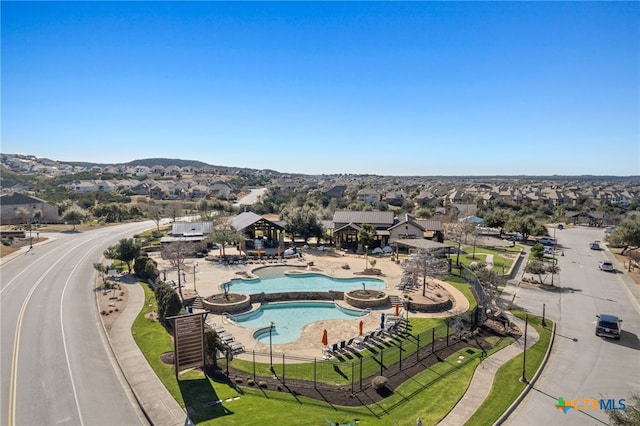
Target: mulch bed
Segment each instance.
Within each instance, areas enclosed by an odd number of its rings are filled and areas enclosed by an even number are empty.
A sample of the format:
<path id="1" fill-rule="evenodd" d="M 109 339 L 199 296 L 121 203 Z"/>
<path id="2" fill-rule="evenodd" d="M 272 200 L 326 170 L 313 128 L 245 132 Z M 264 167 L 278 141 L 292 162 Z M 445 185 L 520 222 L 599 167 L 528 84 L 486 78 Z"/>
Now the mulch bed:
<path id="1" fill-rule="evenodd" d="M 257 377 L 255 383 L 263 383 L 263 388 L 267 390 L 287 392 L 297 396 L 302 396 L 324 401 L 332 405 L 349 406 L 356 406 L 367 405 L 378 402 L 389 396 L 403 383 L 433 365 L 444 360 L 459 351 L 465 349 L 471 349 L 482 357 L 499 339 L 492 339 L 488 337 L 497 336 L 504 337 L 503 329 L 496 324 L 489 324 L 489 327 L 482 327 L 477 335 L 464 340 L 451 341 L 448 347 L 443 345 L 432 355 L 430 345 L 421 349 L 420 362 L 410 364 L 405 361 L 402 370 L 387 377 L 387 388 L 375 390 L 371 384 L 373 377 L 363 380 L 362 391 L 358 383 L 353 395 L 350 384 L 332 387 L 323 384 L 321 388 L 315 389 L 313 382 L 290 379 L 286 378 L 285 383 L 271 377 Z M 256 386 L 246 373 L 229 368 L 229 377 L 226 376 L 226 365 L 224 370 L 211 368 L 206 374 L 216 381 L 229 384 L 233 386 Z M 511 330 L 513 338 L 518 338 L 519 330 Z M 390 371 L 399 371 L 389 366 Z"/>

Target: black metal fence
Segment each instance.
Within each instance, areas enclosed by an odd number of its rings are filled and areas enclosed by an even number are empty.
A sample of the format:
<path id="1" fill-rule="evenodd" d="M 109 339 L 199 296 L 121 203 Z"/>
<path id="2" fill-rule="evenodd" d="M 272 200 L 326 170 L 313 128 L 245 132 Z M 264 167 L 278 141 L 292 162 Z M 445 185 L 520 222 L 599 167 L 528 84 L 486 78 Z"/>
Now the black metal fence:
<path id="1" fill-rule="evenodd" d="M 334 354 L 330 359 L 301 357 L 284 354 L 258 352 L 254 351 L 245 353 L 241 358 L 230 361 L 230 357 L 219 360 L 222 370 L 233 371 L 230 379 L 240 383 L 271 387 L 284 386 L 295 381 L 296 386 L 307 386 L 320 390 L 325 389 L 340 390 L 354 394 L 370 386 L 373 378 L 377 376 L 391 377 L 410 367 L 422 362 L 429 357 L 437 357 L 438 352 L 464 339 L 471 337 L 471 331 L 475 328 L 477 315 L 475 309 L 458 316 L 450 318 L 442 325 L 416 334 L 413 334 L 409 323 L 403 331 L 391 335 L 387 334 L 369 339 L 366 346 L 360 348 L 353 346 Z"/>

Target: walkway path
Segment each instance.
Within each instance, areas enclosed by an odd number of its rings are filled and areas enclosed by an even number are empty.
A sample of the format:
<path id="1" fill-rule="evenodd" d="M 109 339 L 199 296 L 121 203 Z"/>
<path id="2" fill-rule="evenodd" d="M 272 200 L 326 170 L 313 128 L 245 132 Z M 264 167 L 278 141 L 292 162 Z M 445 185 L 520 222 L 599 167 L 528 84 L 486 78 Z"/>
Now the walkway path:
<path id="1" fill-rule="evenodd" d="M 126 379 L 130 385 L 137 400 L 153 426 L 171 426 L 186 425 L 187 416 L 183 408 L 179 405 L 160 380 L 150 366 L 134 340 L 131 331 L 132 324 L 144 305 L 144 289 L 137 282 L 127 286 L 128 292 L 128 302 L 124 311 L 114 324 L 109 335 L 110 344 Z"/>
<path id="2" fill-rule="evenodd" d="M 524 334 L 521 338 L 506 348 L 495 353 L 481 362 L 475 371 L 471 382 L 465 394 L 454 408 L 439 424 L 444 426 L 448 425 L 457 426 L 465 424 L 478 409 L 488 396 L 492 388 L 495 376 L 499 368 L 505 363 L 523 352 L 524 344 Z M 528 327 L 527 338 L 527 349 L 538 341 L 539 336 L 536 330 L 532 327 Z M 509 320 L 522 330 L 524 330 L 525 322 L 509 313 L 505 313 Z"/>

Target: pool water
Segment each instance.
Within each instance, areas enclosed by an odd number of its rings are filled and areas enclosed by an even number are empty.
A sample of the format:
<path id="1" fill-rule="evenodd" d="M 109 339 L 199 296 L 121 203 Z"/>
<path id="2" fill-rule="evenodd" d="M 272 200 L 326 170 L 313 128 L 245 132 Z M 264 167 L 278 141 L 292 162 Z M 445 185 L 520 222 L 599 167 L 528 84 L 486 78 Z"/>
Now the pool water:
<path id="1" fill-rule="evenodd" d="M 311 272 L 297 271 L 295 274 L 285 275 L 284 271 L 292 269 L 289 267 L 269 267 L 256 270 L 254 273 L 259 279 L 251 280 L 234 279 L 229 282 L 230 286 L 229 291 L 243 294 L 297 292 L 314 291 L 318 292 L 337 291 L 346 291 L 363 288 L 363 284 L 368 289 L 382 290 L 387 286 L 382 279 L 366 277 L 342 278 L 335 278 L 320 274 Z"/>
<path id="2" fill-rule="evenodd" d="M 354 320 L 359 318 L 367 312 L 347 309 L 340 307 L 332 302 L 287 302 L 262 305 L 257 311 L 246 314 L 233 316 L 232 319 L 239 325 L 243 327 L 257 330 L 254 334 L 254 338 L 259 342 L 269 345 L 269 325 L 272 321 L 275 325 L 271 332 L 271 343 L 276 344 L 282 344 L 292 342 L 300 338 L 303 327 L 310 323 L 323 320 Z M 357 325 L 354 325 L 354 330 L 357 330 Z M 318 336 L 319 342 L 322 336 Z"/>

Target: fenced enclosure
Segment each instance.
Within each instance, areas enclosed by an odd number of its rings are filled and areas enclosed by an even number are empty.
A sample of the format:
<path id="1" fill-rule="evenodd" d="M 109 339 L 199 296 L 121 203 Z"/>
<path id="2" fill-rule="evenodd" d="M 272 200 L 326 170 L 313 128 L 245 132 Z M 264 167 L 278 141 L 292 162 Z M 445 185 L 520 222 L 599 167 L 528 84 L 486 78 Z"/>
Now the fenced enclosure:
<path id="1" fill-rule="evenodd" d="M 223 357 L 219 362 L 221 369 L 228 371 L 229 379 L 240 383 L 253 384 L 257 386 L 275 387 L 268 384 L 276 382 L 280 387 L 295 382 L 295 386 L 306 386 L 318 389 L 340 389 L 355 394 L 371 386 L 372 378 L 379 376 L 390 377 L 431 357 L 438 358 L 438 352 L 473 335 L 472 331 L 476 326 L 477 313 L 475 309 L 458 316 L 447 319 L 439 326 L 417 333 L 412 333 L 410 322 L 405 324 L 405 328 L 397 333 L 386 333 L 368 340 L 367 345 L 360 348 L 351 346 L 333 354 L 330 358 L 308 358 L 270 352 L 247 352 L 241 358 Z"/>

